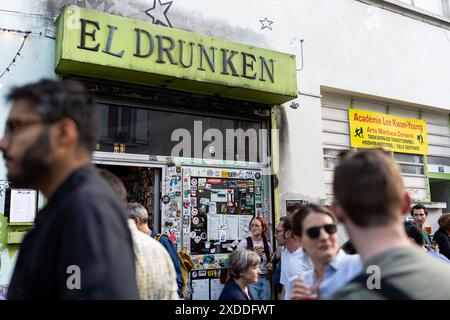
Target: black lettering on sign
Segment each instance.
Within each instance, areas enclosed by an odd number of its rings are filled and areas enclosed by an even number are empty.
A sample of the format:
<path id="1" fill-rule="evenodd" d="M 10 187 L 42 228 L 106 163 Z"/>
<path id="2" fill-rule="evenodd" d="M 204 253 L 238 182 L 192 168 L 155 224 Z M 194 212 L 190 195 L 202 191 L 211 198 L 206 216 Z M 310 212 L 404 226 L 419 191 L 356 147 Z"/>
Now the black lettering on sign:
<path id="1" fill-rule="evenodd" d="M 252 75 L 247 74 L 248 70 L 246 69 L 248 68 L 251 70 L 249 71 L 254 71 L 254 65 L 253 65 L 256 60 L 255 56 L 252 54 L 244 52 L 242 52 L 243 60 L 243 72 L 242 77 L 250 79 L 256 79 L 256 72 L 252 73 L 254 74 Z M 248 61 L 248 58 L 250 58 L 251 62 Z"/>
<path id="2" fill-rule="evenodd" d="M 200 49 L 200 65 L 198 69 L 198 70 L 205 71 L 205 69 L 203 65 L 203 56 L 205 56 L 208 64 L 213 73 L 214 71 L 215 73 L 215 54 L 216 48 L 211 46 L 210 49 L 212 49 L 212 58 L 210 57 L 203 44 L 198 44 L 198 45 Z"/>
<path id="3" fill-rule="evenodd" d="M 98 51 L 100 46 L 100 44 L 98 44 L 94 47 L 86 47 L 86 36 L 87 36 L 91 37 L 94 42 L 95 40 L 95 34 L 96 30 L 95 29 L 91 32 L 87 32 L 86 29 L 87 24 L 90 24 L 96 27 L 97 30 L 101 30 L 100 29 L 98 22 L 84 19 L 80 19 L 81 25 L 81 34 L 80 45 L 76 48 L 93 51 Z"/>
<path id="4" fill-rule="evenodd" d="M 184 48 L 185 41 L 180 39 L 179 41 L 180 47 L 180 63 L 183 67 L 188 68 L 192 66 L 193 62 L 193 48 L 195 44 L 196 43 L 190 42 L 189 41 L 190 51 L 190 60 L 189 64 L 185 64 L 183 61 L 183 46 Z"/>
<path id="5" fill-rule="evenodd" d="M 117 27 L 110 25 L 108 25 L 109 31 L 108 37 L 108 41 L 106 47 L 102 52 L 121 58 L 123 56 L 124 52 L 124 50 L 118 53 L 115 53 L 111 52 L 112 43 L 114 32 L 116 29 L 117 31 Z"/>
<path id="6" fill-rule="evenodd" d="M 171 51 L 174 49 L 175 45 L 175 41 L 170 37 L 157 35 L 156 37 L 158 41 L 158 59 L 155 61 L 158 63 L 165 63 L 164 56 L 164 52 L 166 52 L 171 64 L 176 65 L 177 65 L 176 61 L 173 56 Z M 170 45 L 168 47 L 164 47 L 164 40 L 168 40 Z"/>
<path id="7" fill-rule="evenodd" d="M 223 69 L 221 73 L 227 75 L 229 74 L 228 69 L 228 67 L 229 65 L 232 71 L 232 75 L 238 77 L 239 75 L 237 72 L 232 60 L 234 56 L 239 52 L 232 50 L 231 49 L 231 54 L 229 57 L 227 53 L 229 50 L 224 48 L 220 48 L 223 53 Z"/>
<path id="8" fill-rule="evenodd" d="M 154 40 L 151 34 L 147 31 L 142 29 L 136 28 L 135 29 L 137 38 L 136 47 L 136 51 L 134 54 L 134 56 L 142 58 L 151 56 L 154 50 Z M 149 42 L 149 49 L 147 53 L 142 53 L 141 50 L 141 43 L 142 37 L 141 39 L 141 34 L 145 34 Z"/>

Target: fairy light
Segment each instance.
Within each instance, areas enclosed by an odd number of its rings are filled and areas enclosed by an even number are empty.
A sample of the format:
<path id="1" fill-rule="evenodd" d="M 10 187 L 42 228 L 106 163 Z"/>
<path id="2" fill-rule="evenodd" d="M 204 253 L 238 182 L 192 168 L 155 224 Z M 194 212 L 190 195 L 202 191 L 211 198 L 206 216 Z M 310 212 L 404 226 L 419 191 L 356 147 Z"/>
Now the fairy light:
<path id="1" fill-rule="evenodd" d="M 0 73 L 0 78 L 1 78 L 6 74 L 13 71 L 12 70 L 13 65 L 17 60 L 20 55 L 21 57 L 21 52 L 28 37 L 32 34 L 42 35 L 42 32 L 38 32 L 26 31 L 17 29 L 13 29 L 5 28 L 0 26 L 0 31 L 4 33 L 8 39 L 13 33 L 18 34 L 23 34 L 21 44 L 18 50 L 10 62 L 6 67 L 3 72 Z M 1 85 L 0 88 L 2 87 Z"/>

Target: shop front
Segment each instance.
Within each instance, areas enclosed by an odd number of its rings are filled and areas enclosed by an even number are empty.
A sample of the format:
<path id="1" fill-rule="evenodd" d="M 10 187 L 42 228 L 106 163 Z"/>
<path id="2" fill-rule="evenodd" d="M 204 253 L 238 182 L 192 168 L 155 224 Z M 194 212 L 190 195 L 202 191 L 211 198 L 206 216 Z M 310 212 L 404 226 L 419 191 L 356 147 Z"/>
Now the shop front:
<path id="1" fill-rule="evenodd" d="M 249 234 L 248 225 L 253 216 L 262 216 L 273 227 L 275 213 L 271 159 L 276 156 L 272 135 L 272 106 L 294 99 L 297 94 L 297 88 L 295 56 L 120 17 L 68 5 L 58 18 L 55 71 L 63 78 L 69 77 L 81 80 L 100 104 L 100 136 L 93 159 L 94 163 L 115 173 L 124 183 L 128 192 L 128 201 L 142 203 L 153 216 L 152 226 L 170 237 L 179 250 L 186 250 L 191 256 L 195 265 L 189 276 L 189 289 L 192 299 L 217 299 L 223 285 L 220 281 L 221 270 L 227 267 L 229 254 L 240 240 Z"/>

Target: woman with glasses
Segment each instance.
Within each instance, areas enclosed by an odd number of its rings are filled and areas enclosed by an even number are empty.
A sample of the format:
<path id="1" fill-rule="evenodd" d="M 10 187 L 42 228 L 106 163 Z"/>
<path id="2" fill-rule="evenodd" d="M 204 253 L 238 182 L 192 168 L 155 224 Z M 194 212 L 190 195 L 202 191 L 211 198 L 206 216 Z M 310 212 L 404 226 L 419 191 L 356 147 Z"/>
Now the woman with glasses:
<path id="1" fill-rule="evenodd" d="M 249 237 L 242 239 L 237 248 L 242 248 L 256 252 L 261 259 L 259 270 L 259 274 L 257 282 L 249 286 L 251 292 L 255 300 L 271 300 L 271 287 L 270 280 L 273 269 L 271 261 L 272 252 L 272 248 L 267 239 L 267 223 L 260 217 L 254 217 L 251 221 L 249 227 L 251 234 Z"/>
<path id="2" fill-rule="evenodd" d="M 347 255 L 339 246 L 337 232 L 336 218 L 328 209 L 314 204 L 308 204 L 303 208 L 295 212 L 292 217 L 292 224 L 294 235 L 299 238 L 305 251 L 309 256 L 313 264 L 314 268 L 298 277 L 292 279 L 290 299 L 295 300 L 328 299 L 335 292 L 361 273 L 362 267 L 361 260 L 359 255 Z"/>

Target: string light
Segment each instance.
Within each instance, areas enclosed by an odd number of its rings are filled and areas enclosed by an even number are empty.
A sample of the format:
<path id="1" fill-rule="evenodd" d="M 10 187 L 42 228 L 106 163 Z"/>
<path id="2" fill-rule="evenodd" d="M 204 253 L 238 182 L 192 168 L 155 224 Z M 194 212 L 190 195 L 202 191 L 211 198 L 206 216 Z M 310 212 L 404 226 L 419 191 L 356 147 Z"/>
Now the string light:
<path id="1" fill-rule="evenodd" d="M 25 42 L 30 34 L 42 35 L 42 32 L 38 32 L 26 31 L 16 29 L 12 29 L 0 27 L 0 31 L 9 33 L 24 34 L 23 37 L 22 42 L 18 50 L 9 64 L 0 75 L 1 79 L 6 73 L 11 72 L 12 65 L 14 64 L 19 56 L 21 56 L 21 50 L 23 49 Z"/>

